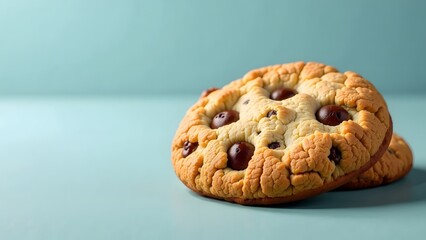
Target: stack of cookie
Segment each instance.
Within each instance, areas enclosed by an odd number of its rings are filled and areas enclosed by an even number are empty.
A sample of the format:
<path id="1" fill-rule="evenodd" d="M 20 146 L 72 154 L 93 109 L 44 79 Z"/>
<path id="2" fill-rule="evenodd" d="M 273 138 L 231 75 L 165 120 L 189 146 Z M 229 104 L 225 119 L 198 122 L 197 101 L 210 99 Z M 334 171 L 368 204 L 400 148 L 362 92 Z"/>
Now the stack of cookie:
<path id="1" fill-rule="evenodd" d="M 351 189 L 368 188 L 392 182 L 405 176 L 412 167 L 413 155 L 407 143 L 393 132 L 392 120 L 384 98 L 370 82 L 354 72 L 340 73 L 333 67 L 318 63 L 296 62 L 292 63 L 270 66 L 250 71 L 243 77 L 219 89 L 213 88 L 205 91 L 197 102 L 188 110 L 176 132 L 172 145 L 172 162 L 177 176 L 187 187 L 201 195 L 247 205 L 261 205 L 276 204 L 300 200 L 338 188 Z"/>

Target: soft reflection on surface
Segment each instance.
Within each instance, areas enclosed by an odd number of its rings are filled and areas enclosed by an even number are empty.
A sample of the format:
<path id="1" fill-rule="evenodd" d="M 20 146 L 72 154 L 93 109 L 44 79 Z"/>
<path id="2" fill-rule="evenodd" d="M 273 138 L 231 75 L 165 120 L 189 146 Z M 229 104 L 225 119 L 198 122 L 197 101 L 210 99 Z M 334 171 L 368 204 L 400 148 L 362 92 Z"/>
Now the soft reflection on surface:
<path id="1" fill-rule="evenodd" d="M 409 203 L 419 201 L 426 201 L 426 170 L 424 169 L 414 168 L 406 177 L 399 181 L 383 186 L 368 189 L 347 191 L 337 191 L 326 193 L 310 199 L 290 204 L 274 206 L 280 208 L 309 209 L 321 209 L 344 208 L 358 208 L 398 204 Z"/>

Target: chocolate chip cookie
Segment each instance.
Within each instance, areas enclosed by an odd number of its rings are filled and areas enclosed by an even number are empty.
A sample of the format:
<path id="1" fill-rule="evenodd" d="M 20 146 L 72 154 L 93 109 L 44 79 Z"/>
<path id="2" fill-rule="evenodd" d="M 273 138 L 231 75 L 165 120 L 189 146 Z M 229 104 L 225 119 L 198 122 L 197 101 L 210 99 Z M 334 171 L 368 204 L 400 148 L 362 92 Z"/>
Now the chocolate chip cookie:
<path id="1" fill-rule="evenodd" d="M 380 160 L 369 169 L 368 170 L 341 187 L 340 189 L 354 189 L 369 188 L 378 186 L 390 183 L 398 180 L 407 175 L 412 168 L 413 162 L 413 155 L 411 150 L 407 142 L 401 137 L 395 134 L 393 134 L 390 144 L 387 150 Z"/>
<path id="2" fill-rule="evenodd" d="M 275 204 L 299 200 L 339 187 L 369 168 L 382 157 L 388 146 L 392 135 L 392 123 L 385 100 L 372 84 L 354 72 L 339 73 L 335 68 L 319 63 L 297 62 L 293 63 L 270 66 L 250 71 L 243 77 L 219 89 L 212 88 L 204 92 L 198 101 L 187 111 L 176 132 L 172 145 L 172 163 L 178 177 L 186 186 L 201 195 L 247 205 Z"/>

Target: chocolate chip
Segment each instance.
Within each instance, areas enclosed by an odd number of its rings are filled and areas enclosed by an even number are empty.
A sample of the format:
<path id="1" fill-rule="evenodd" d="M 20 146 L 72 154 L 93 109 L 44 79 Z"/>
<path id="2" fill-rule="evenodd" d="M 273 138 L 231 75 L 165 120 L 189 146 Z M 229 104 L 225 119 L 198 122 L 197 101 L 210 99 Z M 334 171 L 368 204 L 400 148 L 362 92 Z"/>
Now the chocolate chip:
<path id="1" fill-rule="evenodd" d="M 195 142 L 195 143 L 189 141 L 185 141 L 184 144 L 182 153 L 182 157 L 186 157 L 196 150 L 197 146 L 198 148 L 198 143 Z"/>
<path id="2" fill-rule="evenodd" d="M 273 149 L 279 148 L 280 147 L 280 143 L 278 142 L 273 142 L 269 144 L 268 147 L 268 148 Z"/>
<path id="3" fill-rule="evenodd" d="M 326 125 L 335 126 L 340 124 L 341 122 L 346 121 L 350 119 L 350 115 L 349 114 L 343 107 L 336 105 L 328 105 L 321 107 L 316 113 L 316 117 L 318 121 Z"/>
<path id="4" fill-rule="evenodd" d="M 250 100 L 248 99 L 244 101 L 243 104 L 246 105 L 248 104 Z"/>
<path id="5" fill-rule="evenodd" d="M 251 144 L 247 142 L 240 142 L 233 144 L 228 150 L 228 159 L 227 166 L 235 170 L 242 170 L 247 168 L 248 164 L 252 157 L 254 153 L 255 147 Z"/>
<path id="6" fill-rule="evenodd" d="M 336 164 L 339 163 L 342 158 L 340 150 L 339 151 L 336 147 L 332 147 L 330 150 L 330 153 L 328 157 L 331 161 L 335 162 Z"/>
<path id="7" fill-rule="evenodd" d="M 274 115 L 277 115 L 277 111 L 273 110 L 272 110 L 267 113 L 267 117 L 269 118 Z"/>
<path id="8" fill-rule="evenodd" d="M 223 126 L 239 120 L 239 113 L 236 111 L 232 110 L 228 110 L 219 113 L 214 116 L 216 117 L 213 118 L 211 123 L 210 126 L 212 129 L 216 129 Z"/>
<path id="9" fill-rule="evenodd" d="M 219 89 L 214 87 L 213 87 L 211 88 L 210 88 L 206 90 L 204 90 L 201 94 L 200 98 L 206 97 L 211 93 Z"/>
<path id="10" fill-rule="evenodd" d="M 293 89 L 287 88 L 281 88 L 274 90 L 270 95 L 270 97 L 271 99 L 279 101 L 282 100 L 292 97 L 295 95 L 296 95 L 296 93 Z"/>

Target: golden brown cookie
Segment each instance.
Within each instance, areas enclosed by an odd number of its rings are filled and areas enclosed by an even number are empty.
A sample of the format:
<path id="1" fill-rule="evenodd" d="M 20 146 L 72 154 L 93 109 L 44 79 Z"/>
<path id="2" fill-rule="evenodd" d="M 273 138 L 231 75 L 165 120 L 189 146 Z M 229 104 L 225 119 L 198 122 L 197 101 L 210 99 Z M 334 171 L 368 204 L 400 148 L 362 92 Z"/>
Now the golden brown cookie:
<path id="1" fill-rule="evenodd" d="M 185 185 L 201 195 L 249 205 L 274 204 L 298 200 L 337 188 L 372 166 L 386 152 L 392 133 L 392 122 L 384 99 L 372 84 L 353 71 L 340 73 L 333 67 L 318 63 L 295 62 L 288 64 L 276 65 L 253 70 L 249 72 L 242 78 L 232 82 L 220 89 L 208 89 L 201 97 L 187 112 L 177 129 L 172 145 L 172 161 L 176 174 Z"/>
<path id="2" fill-rule="evenodd" d="M 369 188 L 378 186 L 390 183 L 402 178 L 407 175 L 412 168 L 413 162 L 413 155 L 411 150 L 407 142 L 401 137 L 395 134 L 393 134 L 390 144 L 387 150 L 380 160 L 369 169 L 368 170 L 341 187 L 340 189 L 354 189 Z"/>

